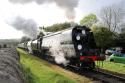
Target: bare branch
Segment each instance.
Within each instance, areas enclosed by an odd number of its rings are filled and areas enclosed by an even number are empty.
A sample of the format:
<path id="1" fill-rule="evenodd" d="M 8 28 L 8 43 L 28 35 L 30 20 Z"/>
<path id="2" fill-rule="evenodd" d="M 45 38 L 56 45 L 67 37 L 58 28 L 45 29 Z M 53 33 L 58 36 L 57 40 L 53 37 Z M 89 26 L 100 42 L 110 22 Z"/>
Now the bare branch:
<path id="1" fill-rule="evenodd" d="M 113 6 L 108 6 L 101 9 L 101 18 L 104 24 L 109 30 L 114 32 L 119 28 L 119 24 L 123 21 L 123 17 L 125 16 L 124 12 L 121 6 L 119 5 L 111 5 Z"/>

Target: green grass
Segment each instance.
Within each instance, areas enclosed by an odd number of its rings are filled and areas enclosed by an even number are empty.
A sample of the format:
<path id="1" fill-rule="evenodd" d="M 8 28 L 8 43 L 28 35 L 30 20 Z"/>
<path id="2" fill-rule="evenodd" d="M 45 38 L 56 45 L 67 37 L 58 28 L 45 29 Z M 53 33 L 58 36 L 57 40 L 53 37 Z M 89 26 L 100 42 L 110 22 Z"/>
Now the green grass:
<path id="1" fill-rule="evenodd" d="M 100 63 L 100 66 L 99 66 L 99 62 L 97 65 L 97 61 L 96 64 L 97 66 L 98 64 L 99 68 L 100 68 L 104 69 L 115 72 L 123 74 L 125 74 L 125 64 L 120 63 L 116 63 L 107 61 L 103 61 L 103 65 L 101 61 Z"/>
<path id="2" fill-rule="evenodd" d="M 74 80 L 70 78 L 65 75 L 59 73 L 52 69 L 51 70 L 51 65 L 40 59 L 31 55 L 20 49 L 17 49 L 20 54 L 20 59 L 21 57 L 20 61 L 23 66 L 25 74 L 25 77 L 27 81 L 27 83 L 77 83 L 76 80 Z"/>

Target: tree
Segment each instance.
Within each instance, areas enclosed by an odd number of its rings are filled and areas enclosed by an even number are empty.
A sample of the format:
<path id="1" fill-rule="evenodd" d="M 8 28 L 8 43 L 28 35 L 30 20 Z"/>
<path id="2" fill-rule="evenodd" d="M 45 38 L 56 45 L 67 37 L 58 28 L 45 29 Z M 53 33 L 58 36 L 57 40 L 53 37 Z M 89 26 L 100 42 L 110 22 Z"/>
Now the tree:
<path id="1" fill-rule="evenodd" d="M 64 22 L 66 23 L 60 23 L 54 24 L 51 26 L 46 27 L 43 29 L 47 32 L 54 32 L 66 29 L 71 27 L 70 23 Z"/>
<path id="2" fill-rule="evenodd" d="M 5 44 L 4 43 L 3 48 L 7 48 L 7 44 Z"/>
<path id="3" fill-rule="evenodd" d="M 90 14 L 86 16 L 81 20 L 80 21 L 80 25 L 86 25 L 84 26 L 90 27 L 97 22 L 97 18 L 95 14 Z"/>
<path id="4" fill-rule="evenodd" d="M 0 46 L 0 50 L 2 48 L 1 44 Z"/>
<path id="5" fill-rule="evenodd" d="M 120 32 L 123 33 L 125 32 L 125 23 L 123 23 L 120 27 Z"/>
<path id="6" fill-rule="evenodd" d="M 92 30 L 94 34 L 95 40 L 98 47 L 103 48 L 107 48 L 113 46 L 115 44 L 114 39 L 114 33 L 108 30 L 108 28 L 99 26 L 94 26 L 93 25 Z"/>
<path id="7" fill-rule="evenodd" d="M 20 43 L 23 43 L 31 40 L 29 37 L 25 36 L 24 35 L 21 39 Z"/>
<path id="8" fill-rule="evenodd" d="M 125 17 L 124 12 L 121 6 L 117 5 L 111 5 L 113 6 L 108 6 L 101 9 L 100 16 L 102 21 L 107 28 L 111 31 L 115 32 L 116 29 L 118 29 L 122 22 L 124 15 Z"/>
<path id="9" fill-rule="evenodd" d="M 118 34 L 118 36 L 116 40 L 117 46 L 125 47 L 125 30 L 122 31 L 122 32 Z"/>

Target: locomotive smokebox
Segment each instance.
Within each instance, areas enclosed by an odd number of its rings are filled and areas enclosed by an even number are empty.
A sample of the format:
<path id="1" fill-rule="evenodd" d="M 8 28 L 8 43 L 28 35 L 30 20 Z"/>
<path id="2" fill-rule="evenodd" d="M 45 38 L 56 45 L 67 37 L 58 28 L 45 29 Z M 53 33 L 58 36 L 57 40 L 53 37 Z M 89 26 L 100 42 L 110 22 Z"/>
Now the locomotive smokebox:
<path id="1" fill-rule="evenodd" d="M 88 27 L 84 26 L 75 26 L 72 31 L 72 39 L 74 46 L 76 54 L 76 56 L 86 55 L 86 52 L 83 51 L 87 51 L 85 50 L 91 48 L 97 47 L 96 46 L 93 35 L 91 31 Z"/>

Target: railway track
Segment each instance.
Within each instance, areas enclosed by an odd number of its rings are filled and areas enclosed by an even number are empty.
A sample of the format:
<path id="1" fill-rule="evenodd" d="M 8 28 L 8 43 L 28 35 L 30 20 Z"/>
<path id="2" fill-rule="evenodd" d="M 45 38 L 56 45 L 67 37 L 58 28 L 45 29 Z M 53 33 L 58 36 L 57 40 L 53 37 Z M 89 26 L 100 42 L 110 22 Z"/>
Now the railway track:
<path id="1" fill-rule="evenodd" d="M 107 72 L 100 71 L 98 69 L 94 69 L 94 70 L 87 70 L 87 69 L 80 70 L 78 67 L 74 67 L 74 68 L 72 67 L 71 66 L 67 69 L 71 71 L 87 77 L 93 80 L 93 81 L 98 81 L 98 83 L 125 83 L 125 77 L 119 76 L 118 75 L 114 75 L 115 74 L 107 73 Z M 71 67 L 71 68 L 70 67 Z"/>
<path id="2" fill-rule="evenodd" d="M 125 77 L 120 76 L 113 74 L 101 71 L 97 70 L 93 70 L 93 72 L 98 73 L 105 76 L 106 82 L 113 83 L 125 83 Z M 102 80 L 103 80 L 103 79 L 102 78 Z"/>

